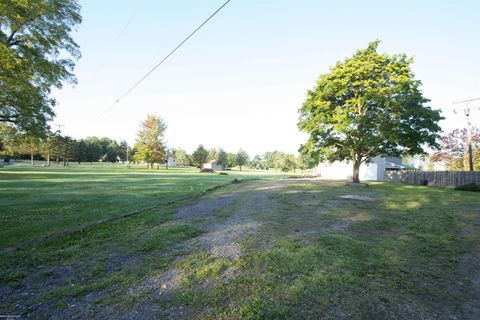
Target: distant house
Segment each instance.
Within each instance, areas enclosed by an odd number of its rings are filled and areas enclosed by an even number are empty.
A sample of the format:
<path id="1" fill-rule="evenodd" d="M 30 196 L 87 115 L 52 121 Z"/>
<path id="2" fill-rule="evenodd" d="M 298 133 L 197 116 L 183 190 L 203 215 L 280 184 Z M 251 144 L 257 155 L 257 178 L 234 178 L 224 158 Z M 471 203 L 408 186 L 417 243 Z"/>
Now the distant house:
<path id="1" fill-rule="evenodd" d="M 168 157 L 167 162 L 168 166 L 170 167 L 178 165 L 176 163 L 176 158 L 172 157 Z"/>
<path id="2" fill-rule="evenodd" d="M 398 157 L 373 157 L 370 163 L 364 164 L 361 165 L 359 178 L 362 180 L 385 181 L 385 170 L 415 169 L 414 167 L 402 164 L 402 159 Z M 332 163 L 320 163 L 314 170 L 315 175 L 319 176 L 326 179 L 352 179 L 353 173 L 353 163 L 344 161 L 342 162 L 336 161 Z"/>
<path id="3" fill-rule="evenodd" d="M 209 161 L 203 165 L 203 169 L 211 169 L 215 171 L 220 171 L 224 170 L 224 165 L 219 163 L 218 164 L 218 160 L 211 160 Z"/>

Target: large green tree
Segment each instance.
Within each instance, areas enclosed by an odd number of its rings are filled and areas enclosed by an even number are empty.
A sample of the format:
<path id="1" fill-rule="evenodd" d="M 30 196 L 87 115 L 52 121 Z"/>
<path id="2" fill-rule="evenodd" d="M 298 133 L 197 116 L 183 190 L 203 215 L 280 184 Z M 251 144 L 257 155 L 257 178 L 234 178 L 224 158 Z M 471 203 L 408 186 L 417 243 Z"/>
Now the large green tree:
<path id="1" fill-rule="evenodd" d="M 50 97 L 51 88 L 61 88 L 64 81 L 75 83 L 75 77 L 73 73 L 74 63 L 80 56 L 79 48 L 69 33 L 81 22 L 80 7 L 76 0 L 1 0 L 0 5 L 0 121 L 11 123 L 21 130 L 28 131 L 45 131 L 48 121 L 52 119 L 54 115 L 52 108 L 55 104 L 55 100 Z"/>
<path id="2" fill-rule="evenodd" d="M 353 182 L 359 182 L 359 169 L 361 164 L 369 161 L 372 157 L 386 155 L 392 156 L 424 154 L 424 146 L 438 147 L 436 141 L 441 130 L 437 122 L 442 119 L 439 112 L 425 105 L 429 100 L 423 96 L 420 81 L 415 79 L 411 67 L 413 60 L 404 54 L 390 55 L 377 53 L 378 40 L 369 44 L 367 48 L 356 52 L 353 56 L 337 63 L 328 73 L 321 75 L 315 88 L 308 92 L 307 98 L 300 109 L 299 128 L 310 135 L 308 141 L 301 147 L 301 151 L 310 155 L 318 161 L 350 161 L 353 165 Z"/>
<path id="3" fill-rule="evenodd" d="M 136 160 L 144 161 L 147 165 L 147 167 L 153 168 L 154 164 L 163 163 L 166 158 L 166 152 L 164 140 L 164 133 L 167 127 L 165 123 L 161 117 L 149 114 L 145 121 L 141 122 L 141 128 L 137 134 L 137 139 L 135 145 L 136 152 L 135 154 Z"/>
<path id="4" fill-rule="evenodd" d="M 231 152 L 228 152 L 227 154 L 225 166 L 227 168 L 232 168 L 236 165 L 235 158 L 235 154 Z"/>
<path id="5" fill-rule="evenodd" d="M 197 148 L 192 154 L 192 158 L 196 165 L 201 169 L 206 162 L 207 162 L 209 153 L 208 152 L 204 147 L 204 146 L 200 144 Z"/>
<path id="6" fill-rule="evenodd" d="M 247 164 L 249 160 L 249 156 L 247 152 L 245 150 L 241 149 L 236 153 L 235 158 L 235 162 L 239 167 L 241 172 L 242 170 L 242 166 L 246 165 Z"/>

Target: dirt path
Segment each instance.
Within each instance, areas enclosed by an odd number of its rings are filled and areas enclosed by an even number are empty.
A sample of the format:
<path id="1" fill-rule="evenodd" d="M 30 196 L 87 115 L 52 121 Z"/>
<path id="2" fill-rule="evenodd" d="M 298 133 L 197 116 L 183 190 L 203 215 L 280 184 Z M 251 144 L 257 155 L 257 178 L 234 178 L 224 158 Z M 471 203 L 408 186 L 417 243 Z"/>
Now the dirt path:
<path id="1" fill-rule="evenodd" d="M 176 211 L 174 223 L 180 224 L 186 222 L 200 224 L 205 232 L 201 235 L 182 244 L 186 254 L 178 258 L 177 265 L 181 265 L 183 259 L 188 258 L 188 253 L 203 251 L 210 255 L 235 261 L 243 255 L 241 244 L 250 239 L 255 239 L 257 248 L 266 249 L 272 242 L 272 235 L 268 233 L 271 226 L 262 224 L 276 223 L 275 213 L 278 209 L 278 196 L 287 191 L 293 186 L 300 183 L 325 183 L 317 179 L 285 179 L 283 180 L 263 180 L 246 183 L 225 194 L 205 198 L 192 205 L 180 208 Z M 145 290 L 158 297 L 168 300 L 170 295 L 176 291 L 182 289 L 182 284 L 187 276 L 184 270 L 175 267 L 167 270 L 153 277 L 145 277 L 145 283 L 129 290 L 133 294 Z M 158 312 L 158 306 L 143 306 L 139 309 L 133 308 L 127 314 L 117 315 L 125 319 L 141 319 L 152 316 Z M 186 319 L 192 317 L 192 313 L 186 307 L 161 310 L 162 316 L 168 319 Z M 342 219 L 334 222 L 328 222 L 316 232 L 322 233 L 345 230 L 351 222 Z M 225 269 L 217 281 L 222 281 L 235 277 L 236 270 Z M 266 221 L 257 217 L 269 217 Z M 333 205 L 327 202 L 327 206 Z"/>

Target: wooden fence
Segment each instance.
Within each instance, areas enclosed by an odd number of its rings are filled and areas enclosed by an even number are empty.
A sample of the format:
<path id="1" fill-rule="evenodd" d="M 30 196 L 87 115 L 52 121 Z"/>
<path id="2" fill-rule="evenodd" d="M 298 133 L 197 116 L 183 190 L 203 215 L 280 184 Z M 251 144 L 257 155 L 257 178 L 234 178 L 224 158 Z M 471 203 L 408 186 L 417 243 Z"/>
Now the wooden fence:
<path id="1" fill-rule="evenodd" d="M 455 187 L 473 183 L 480 185 L 480 171 L 440 171 L 432 172 L 408 170 L 407 172 L 403 170 L 399 171 L 387 170 L 385 173 L 385 181 L 397 181 L 411 184 L 424 185 L 443 187 Z"/>

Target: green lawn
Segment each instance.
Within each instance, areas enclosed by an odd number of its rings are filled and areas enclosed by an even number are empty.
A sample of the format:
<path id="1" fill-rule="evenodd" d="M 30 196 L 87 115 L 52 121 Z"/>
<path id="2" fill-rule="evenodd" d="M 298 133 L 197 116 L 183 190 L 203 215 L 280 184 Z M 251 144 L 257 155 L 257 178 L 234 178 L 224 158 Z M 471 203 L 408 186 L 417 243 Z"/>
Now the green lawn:
<path id="1" fill-rule="evenodd" d="M 245 179 L 267 176 L 280 176 L 275 174 L 268 175 L 249 172 L 229 172 L 229 175 L 207 174 L 199 174 L 198 170 L 174 168 L 157 170 L 149 170 L 137 168 L 128 169 L 123 165 L 90 165 L 74 165 L 68 168 L 60 167 L 44 167 L 8 166 L 0 171 L 0 226 L 0 249 L 90 222 L 122 215 L 134 210 L 164 205 L 188 197 L 197 195 L 210 188 L 227 183 L 236 178 Z"/>
<path id="2" fill-rule="evenodd" d="M 12 167 L 0 171 L 1 206 L 2 217 L 11 227 L 2 228 L 4 247 L 83 223 L 117 215 L 140 208 L 152 207 L 134 216 L 95 225 L 32 245 L 20 250 L 3 253 L 0 260 L 0 313 L 36 318 L 83 318 L 270 319 L 477 319 L 480 309 L 480 200 L 478 193 L 389 183 L 373 183 L 367 188 L 350 187 L 341 182 L 326 182 L 311 180 L 283 180 L 281 175 L 230 172 L 228 176 L 200 174 L 189 170 L 149 171 L 141 169 L 75 167 L 71 169 Z M 126 201 L 118 190 L 137 194 Z M 201 195 L 202 191 L 218 185 L 224 186 Z M 361 201 L 341 196 L 364 196 Z M 25 222 L 16 224 L 14 212 Z M 27 236 L 18 236 L 19 230 L 28 230 Z M 234 178 L 245 180 L 241 183 L 230 183 Z M 266 180 L 246 180 L 249 178 L 270 178 Z"/>

